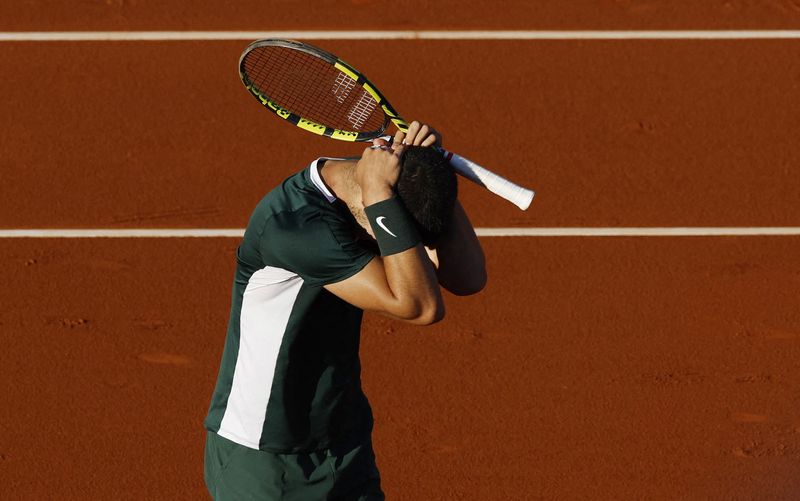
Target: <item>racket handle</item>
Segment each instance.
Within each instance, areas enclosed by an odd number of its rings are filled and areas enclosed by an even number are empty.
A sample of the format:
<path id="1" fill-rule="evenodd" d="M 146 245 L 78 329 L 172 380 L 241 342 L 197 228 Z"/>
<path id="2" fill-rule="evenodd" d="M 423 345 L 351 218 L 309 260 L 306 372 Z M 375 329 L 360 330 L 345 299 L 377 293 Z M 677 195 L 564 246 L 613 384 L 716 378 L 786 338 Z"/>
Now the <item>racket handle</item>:
<path id="1" fill-rule="evenodd" d="M 484 187 L 493 193 L 513 203 L 523 210 L 527 210 L 530 205 L 535 194 L 534 191 L 527 189 L 516 184 L 461 156 L 443 149 L 439 148 L 457 172 L 466 178 Z"/>

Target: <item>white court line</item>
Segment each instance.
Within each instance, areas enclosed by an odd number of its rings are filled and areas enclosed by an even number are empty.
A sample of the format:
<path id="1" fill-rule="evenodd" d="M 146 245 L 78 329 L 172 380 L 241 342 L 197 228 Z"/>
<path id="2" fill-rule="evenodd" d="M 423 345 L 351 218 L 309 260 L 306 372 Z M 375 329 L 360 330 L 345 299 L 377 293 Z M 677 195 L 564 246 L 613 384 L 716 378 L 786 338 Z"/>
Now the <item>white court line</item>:
<path id="1" fill-rule="evenodd" d="M 476 228 L 476 233 L 482 237 L 666 237 L 691 236 L 800 236 L 800 227 L 579 227 L 562 227 L 560 228 Z M 0 238 L 188 238 L 242 238 L 245 229 L 15 229 L 13 230 L 0 230 Z"/>
<path id="2" fill-rule="evenodd" d="M 562 227 L 560 228 L 477 228 L 476 232 L 479 236 L 490 237 L 588 237 L 623 237 L 627 236 L 644 237 L 697 236 L 795 236 L 800 235 L 800 227 Z"/>
<path id="3" fill-rule="evenodd" d="M 325 40 L 406 40 L 410 39 L 439 40 L 733 40 L 756 39 L 800 39 L 800 30 L 649 30 L 641 31 L 598 30 L 580 31 L 574 30 L 560 31 L 552 30 L 498 31 L 423 31 L 107 31 L 27 32 L 0 32 L 0 42 L 77 41 L 195 41 L 248 40 L 264 38 L 279 38 Z"/>

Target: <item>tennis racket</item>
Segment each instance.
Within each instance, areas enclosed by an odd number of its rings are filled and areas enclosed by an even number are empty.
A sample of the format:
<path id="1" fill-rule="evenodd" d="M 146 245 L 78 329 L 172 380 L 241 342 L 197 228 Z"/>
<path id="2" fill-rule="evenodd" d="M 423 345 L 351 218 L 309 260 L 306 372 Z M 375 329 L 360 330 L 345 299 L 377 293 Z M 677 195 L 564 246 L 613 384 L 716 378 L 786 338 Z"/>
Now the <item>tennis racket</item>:
<path id="1" fill-rule="evenodd" d="M 296 126 L 313 133 L 344 141 L 370 141 L 383 135 L 390 122 L 405 134 L 409 126 L 374 85 L 365 76 L 337 57 L 320 49 L 301 42 L 281 39 L 264 39 L 252 43 L 242 53 L 239 63 L 240 76 L 248 91 L 273 113 Z M 534 192 L 518 185 L 454 153 L 438 148 L 459 174 L 526 210 L 534 197 Z"/>

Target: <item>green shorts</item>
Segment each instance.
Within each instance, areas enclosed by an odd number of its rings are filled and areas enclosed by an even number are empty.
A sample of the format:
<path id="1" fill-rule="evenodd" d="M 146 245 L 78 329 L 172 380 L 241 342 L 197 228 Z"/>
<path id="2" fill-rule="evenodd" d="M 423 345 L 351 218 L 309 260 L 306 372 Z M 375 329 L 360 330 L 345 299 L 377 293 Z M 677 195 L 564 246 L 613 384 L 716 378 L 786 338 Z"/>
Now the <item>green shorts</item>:
<path id="1" fill-rule="evenodd" d="M 300 454 L 281 454 L 251 449 L 208 431 L 205 452 L 205 483 L 213 499 L 219 501 L 267 500 L 272 501 L 355 500 L 369 501 L 386 499 L 380 487 L 380 480 L 371 441 L 342 449 L 332 449 Z"/>

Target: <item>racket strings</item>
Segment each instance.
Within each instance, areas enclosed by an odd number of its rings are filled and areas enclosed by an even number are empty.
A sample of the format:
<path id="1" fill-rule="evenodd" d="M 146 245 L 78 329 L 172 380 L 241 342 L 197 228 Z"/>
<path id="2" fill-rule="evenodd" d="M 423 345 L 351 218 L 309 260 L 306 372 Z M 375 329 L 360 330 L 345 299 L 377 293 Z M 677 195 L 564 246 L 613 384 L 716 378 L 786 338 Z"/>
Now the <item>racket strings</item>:
<path id="1" fill-rule="evenodd" d="M 387 120 L 382 110 L 371 94 L 348 75 L 335 68 L 331 63 L 306 52 L 278 46 L 261 46 L 253 49 L 244 57 L 243 72 L 262 97 L 266 97 L 285 110 L 327 127 L 354 132 L 366 132 L 381 131 L 385 128 Z"/>

